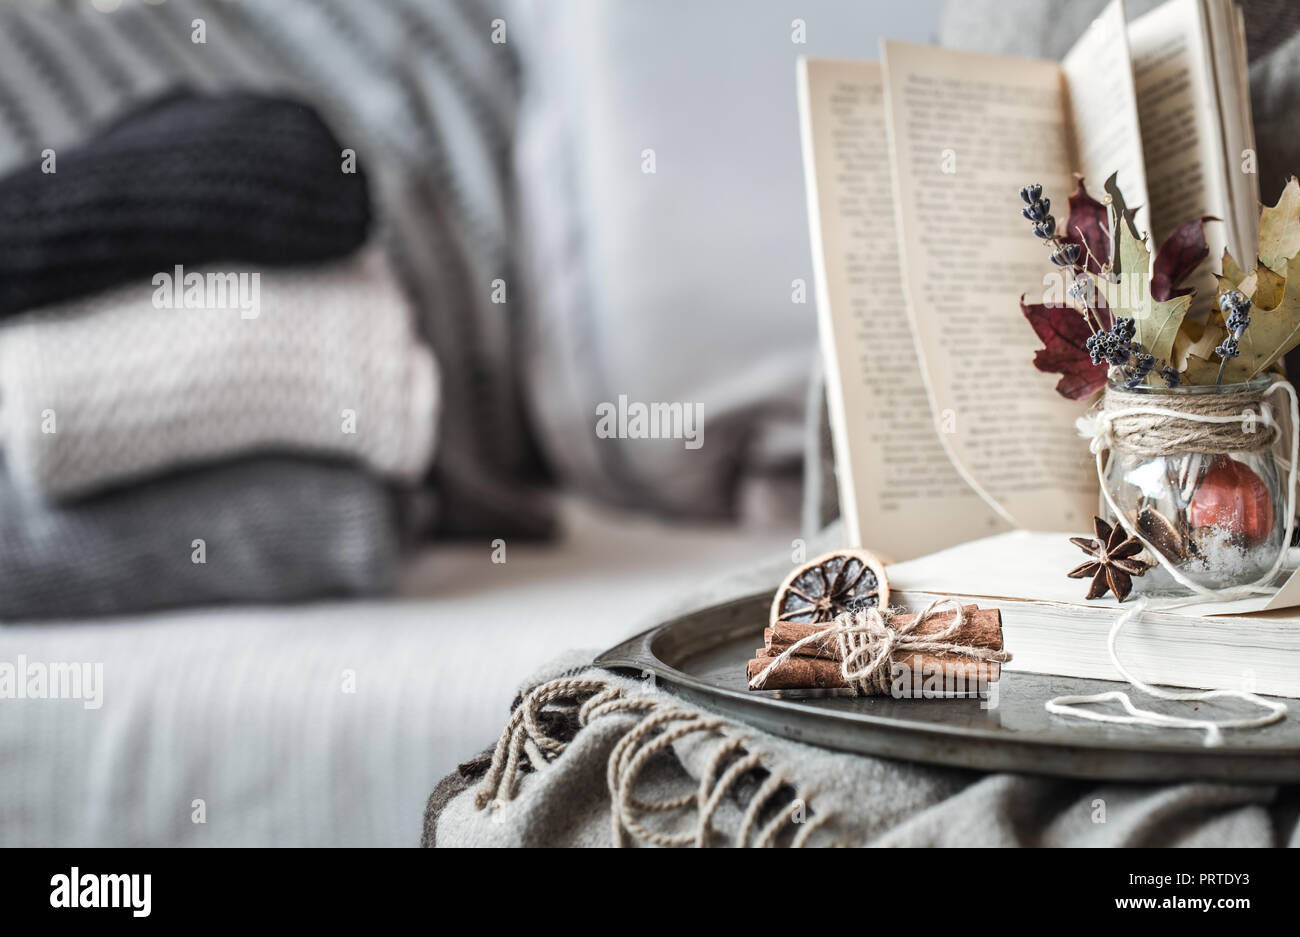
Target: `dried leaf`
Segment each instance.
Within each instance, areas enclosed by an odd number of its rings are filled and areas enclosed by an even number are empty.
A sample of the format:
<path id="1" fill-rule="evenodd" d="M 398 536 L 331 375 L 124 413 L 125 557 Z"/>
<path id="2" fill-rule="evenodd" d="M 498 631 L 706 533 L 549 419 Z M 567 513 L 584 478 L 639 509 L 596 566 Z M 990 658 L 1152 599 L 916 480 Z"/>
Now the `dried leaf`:
<path id="1" fill-rule="evenodd" d="M 1177 228 L 1158 249 L 1153 266 L 1151 285 L 1151 294 L 1158 302 L 1193 293 L 1193 289 L 1181 284 L 1205 259 L 1210 252 L 1204 233 L 1204 223 L 1220 219 L 1207 216 L 1184 223 Z"/>
<path id="2" fill-rule="evenodd" d="M 1159 361 L 1167 362 L 1172 358 L 1174 342 L 1184 319 L 1191 306 L 1191 295 L 1183 295 L 1167 301 L 1154 303 L 1147 319 L 1137 322 L 1137 337 L 1142 346 Z"/>
<path id="3" fill-rule="evenodd" d="M 1193 385 L 1213 385 L 1219 377 L 1219 359 L 1214 351 L 1227 335 L 1223 314 L 1216 304 L 1209 312 L 1204 324 L 1186 319 L 1176 342 L 1175 351 L 1178 361 L 1176 365 L 1183 374 L 1183 383 Z M 1256 278 L 1254 272 L 1245 273 L 1226 249 L 1221 260 L 1222 272 L 1216 276 L 1219 294 L 1232 289 L 1239 289 L 1252 295 Z"/>
<path id="4" fill-rule="evenodd" d="M 1266 266 L 1261 265 L 1252 273 L 1242 280 L 1242 284 L 1250 291 L 1249 295 L 1253 303 L 1257 304 L 1264 309 L 1270 309 L 1277 308 L 1284 295 L 1287 278 Z"/>
<path id="5" fill-rule="evenodd" d="M 1100 390 L 1105 384 L 1107 372 L 1106 365 L 1094 365 L 1084 345 L 1091 332 L 1078 309 L 1067 306 L 1051 306 L 1044 304 L 1026 304 L 1023 294 L 1020 301 L 1022 312 L 1045 347 L 1035 353 L 1034 366 L 1044 373 L 1058 373 L 1063 376 L 1056 386 L 1057 392 L 1070 399 L 1085 399 Z M 1108 319 L 1103 312 L 1104 324 L 1109 325 Z"/>
<path id="6" fill-rule="evenodd" d="M 1082 176 L 1077 176 L 1076 192 L 1068 198 L 1069 214 L 1065 230 L 1060 234 L 1063 238 L 1084 248 L 1088 272 L 1095 274 L 1101 273 L 1101 265 L 1109 261 L 1109 237 L 1107 207 L 1094 199 L 1087 193 Z"/>
<path id="7" fill-rule="evenodd" d="M 1112 204 L 1116 209 L 1118 216 L 1122 219 L 1130 234 L 1135 239 L 1141 239 L 1141 235 L 1136 228 L 1134 220 L 1137 208 L 1130 209 L 1127 205 L 1117 182 L 1117 171 L 1108 177 L 1103 186 L 1104 191 L 1111 198 Z"/>
<path id="8" fill-rule="evenodd" d="M 1252 300 L 1251 323 L 1238 340 L 1240 355 L 1227 361 L 1222 370 L 1222 383 L 1233 383 L 1247 380 L 1274 367 L 1287 352 L 1300 345 L 1300 183 L 1292 176 L 1275 206 L 1264 206 L 1261 212 L 1259 265 L 1252 272 L 1244 273 L 1238 263 L 1225 251 L 1219 283 L 1220 293 L 1236 288 Z M 1190 358 L 1185 377 L 1189 383 L 1213 384 L 1219 376 L 1219 358 Z M 1221 313 L 1216 309 L 1207 324 L 1206 334 L 1219 342 L 1227 335 Z"/>
<path id="9" fill-rule="evenodd" d="M 1186 372 L 1195 359 L 1209 360 L 1213 355 L 1214 349 L 1221 340 L 1223 333 L 1222 319 L 1216 309 L 1208 323 L 1200 323 L 1186 318 L 1175 339 L 1174 356 L 1170 363 L 1181 372 Z M 1184 375 L 1184 383 L 1193 383 L 1188 376 Z"/>
<path id="10" fill-rule="evenodd" d="M 1300 184 L 1293 175 L 1284 189 L 1275 206 L 1264 206 L 1261 212 L 1259 250 L 1259 257 L 1262 263 L 1281 274 L 1289 260 L 1300 253 Z"/>
<path id="11" fill-rule="evenodd" d="M 1270 271 L 1261 270 L 1258 277 L 1252 274 L 1242 282 L 1242 292 L 1252 299 L 1251 323 L 1239 339 L 1240 356 L 1228 360 L 1223 372 L 1223 383 L 1244 381 L 1266 371 L 1286 353 L 1300 344 L 1300 256 L 1289 259 L 1285 266 L 1286 275 L 1280 291 L 1277 286 L 1277 275 Z M 1213 364 L 1217 375 L 1217 360 Z"/>
<path id="12" fill-rule="evenodd" d="M 1113 261 L 1118 283 L 1099 278 L 1099 286 L 1113 315 L 1133 318 L 1136 326 L 1136 341 L 1159 360 L 1168 362 L 1174 358 L 1174 345 L 1180 328 L 1191 304 L 1191 295 L 1179 295 L 1163 301 L 1157 300 L 1152 294 L 1150 279 L 1151 258 L 1144 239 L 1135 238 L 1128 224 L 1119 224 L 1116 256 Z"/>
<path id="13" fill-rule="evenodd" d="M 1221 290 L 1237 288 L 1246 275 L 1225 247 L 1221 265 L 1222 271 L 1219 277 Z"/>

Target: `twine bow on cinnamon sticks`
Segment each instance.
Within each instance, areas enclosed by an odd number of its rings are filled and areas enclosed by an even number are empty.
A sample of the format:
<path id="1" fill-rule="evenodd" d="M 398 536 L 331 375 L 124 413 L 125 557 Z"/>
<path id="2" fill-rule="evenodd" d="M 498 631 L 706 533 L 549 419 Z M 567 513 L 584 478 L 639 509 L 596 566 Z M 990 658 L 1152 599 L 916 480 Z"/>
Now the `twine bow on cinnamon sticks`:
<path id="1" fill-rule="evenodd" d="M 1000 612 L 996 609 L 980 610 L 976 605 L 962 606 L 954 599 L 935 600 L 920 614 L 893 614 L 874 607 L 842 614 L 830 623 L 775 622 L 765 633 L 766 644 L 748 664 L 749 689 L 851 688 L 858 695 L 890 695 L 897 664 L 915 673 L 937 674 L 973 685 L 997 681 L 1001 665 L 1012 658 L 1003 648 Z"/>

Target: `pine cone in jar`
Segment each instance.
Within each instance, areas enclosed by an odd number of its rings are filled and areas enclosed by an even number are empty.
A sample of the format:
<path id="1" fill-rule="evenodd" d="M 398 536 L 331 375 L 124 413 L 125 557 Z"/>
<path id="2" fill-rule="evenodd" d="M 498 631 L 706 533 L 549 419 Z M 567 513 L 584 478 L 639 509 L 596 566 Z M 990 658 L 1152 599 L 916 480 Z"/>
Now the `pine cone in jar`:
<path id="1" fill-rule="evenodd" d="M 1188 519 L 1192 527 L 1214 527 L 1241 537 L 1253 544 L 1267 539 L 1273 531 L 1275 519 L 1272 497 L 1266 484 L 1249 466 L 1226 455 L 1215 455 L 1191 499 L 1187 509 Z"/>

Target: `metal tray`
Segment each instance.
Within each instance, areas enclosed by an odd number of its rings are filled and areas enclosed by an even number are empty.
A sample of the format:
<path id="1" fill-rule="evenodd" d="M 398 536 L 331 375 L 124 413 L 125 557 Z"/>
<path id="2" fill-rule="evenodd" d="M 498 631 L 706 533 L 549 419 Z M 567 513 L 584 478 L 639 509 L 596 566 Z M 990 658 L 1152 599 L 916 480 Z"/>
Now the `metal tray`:
<path id="1" fill-rule="evenodd" d="M 594 663 L 605 668 L 651 673 L 672 692 L 691 702 L 760 729 L 798 741 L 851 752 L 988 771 L 1008 771 L 1080 778 L 1149 781 L 1200 779 L 1265 782 L 1300 782 L 1300 706 L 1293 700 L 1286 720 L 1259 730 L 1225 732 L 1225 745 L 1207 749 L 1201 731 L 1111 726 L 1049 715 L 1043 703 L 1056 695 L 1093 693 L 1118 687 L 1117 683 L 1003 671 L 994 708 L 979 699 L 925 699 L 861 698 L 840 695 L 794 699 L 777 692 L 756 692 L 746 689 L 745 664 L 762 641 L 771 594 L 760 594 L 696 611 L 661 624 L 601 654 Z M 1159 708 L 1160 704 L 1133 691 L 1135 702 L 1145 708 Z M 1225 708 L 1213 704 L 1200 711 L 1221 718 Z"/>

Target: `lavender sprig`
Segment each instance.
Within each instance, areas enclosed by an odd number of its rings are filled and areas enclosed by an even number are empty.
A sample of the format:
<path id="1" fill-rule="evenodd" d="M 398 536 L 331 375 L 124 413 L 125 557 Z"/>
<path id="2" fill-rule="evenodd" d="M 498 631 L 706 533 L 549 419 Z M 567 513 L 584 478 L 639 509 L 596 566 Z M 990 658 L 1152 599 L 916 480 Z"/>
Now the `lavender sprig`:
<path id="1" fill-rule="evenodd" d="M 1133 389 L 1142 383 L 1154 368 L 1156 364 L 1156 360 L 1154 356 L 1143 351 L 1135 351 L 1130 364 L 1122 368 L 1122 373 L 1125 378 L 1124 386 L 1129 389 Z"/>
<path id="2" fill-rule="evenodd" d="M 1233 289 L 1225 292 L 1219 297 L 1218 304 L 1225 317 L 1225 324 L 1228 334 L 1220 345 L 1215 348 L 1215 352 L 1222 358 L 1216 381 L 1216 386 L 1220 385 L 1227 360 L 1240 356 L 1239 339 L 1249 325 L 1251 320 L 1249 313 L 1252 303 L 1239 290 Z"/>
<path id="3" fill-rule="evenodd" d="M 1083 317 L 1091 333 L 1086 342 L 1086 349 L 1094 365 L 1105 363 L 1111 368 L 1118 369 L 1125 386 L 1131 389 L 1144 382 L 1159 363 L 1163 365 L 1158 372 L 1169 388 L 1181 385 L 1181 374 L 1168 363 L 1160 362 L 1135 341 L 1136 324 L 1133 318 L 1115 317 L 1109 330 L 1102 325 L 1103 319 L 1093 304 L 1095 281 L 1081 262 L 1084 252 L 1080 244 L 1066 240 L 1056 231 L 1056 222 L 1050 211 L 1050 199 L 1042 198 L 1043 188 L 1039 183 L 1020 188 L 1020 196 L 1023 202 L 1022 215 L 1031 224 L 1034 234 L 1052 247 L 1050 259 L 1054 265 L 1069 270 L 1073 278 L 1066 292 L 1083 306 Z"/>
<path id="4" fill-rule="evenodd" d="M 1072 281 L 1067 289 L 1069 295 L 1082 304 L 1084 308 L 1082 315 L 1091 333 L 1095 335 L 1104 330 L 1101 325 L 1102 320 L 1090 302 L 1093 292 L 1093 282 L 1080 262 L 1083 256 L 1082 245 L 1065 240 L 1057 231 L 1055 218 L 1050 212 L 1051 199 L 1043 198 L 1043 185 L 1035 183 L 1021 187 L 1019 195 L 1025 204 L 1021 209 L 1023 217 L 1030 222 L 1034 234 L 1052 248 L 1050 259 L 1054 265 L 1070 270 Z"/>
<path id="5" fill-rule="evenodd" d="M 1136 333 L 1135 321 L 1131 318 L 1117 317 L 1109 330 L 1099 331 L 1090 336 L 1085 345 L 1095 366 L 1104 362 L 1116 367 L 1123 367 L 1129 364 L 1134 348 L 1133 339 Z"/>

